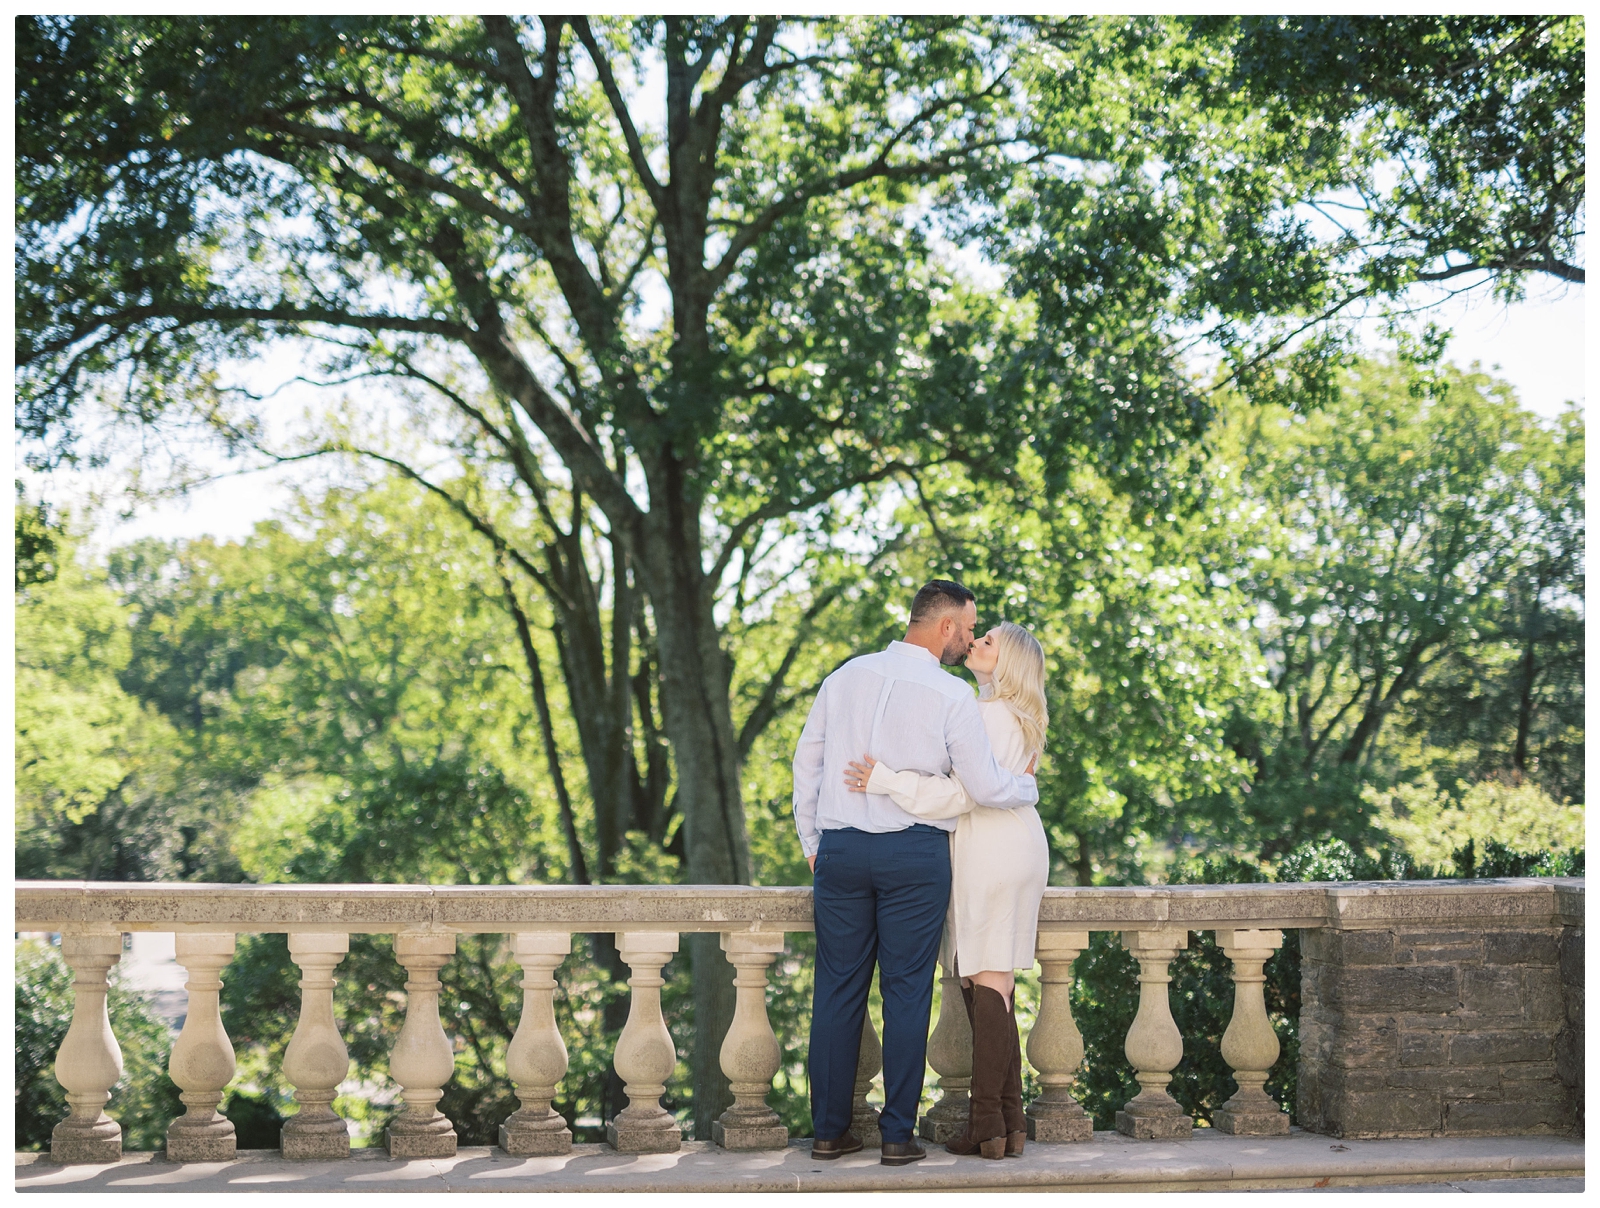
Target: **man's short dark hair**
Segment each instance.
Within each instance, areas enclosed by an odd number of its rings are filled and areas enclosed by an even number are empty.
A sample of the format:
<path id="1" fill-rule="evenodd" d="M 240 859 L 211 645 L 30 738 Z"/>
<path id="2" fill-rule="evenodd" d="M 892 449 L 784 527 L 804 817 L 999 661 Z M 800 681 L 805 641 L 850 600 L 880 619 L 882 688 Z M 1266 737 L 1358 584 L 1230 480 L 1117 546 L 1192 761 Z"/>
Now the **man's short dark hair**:
<path id="1" fill-rule="evenodd" d="M 974 593 L 960 584 L 949 580 L 936 579 L 928 582 L 916 593 L 911 606 L 910 621 L 915 624 L 934 619 L 948 611 L 960 611 L 968 602 L 976 602 Z"/>

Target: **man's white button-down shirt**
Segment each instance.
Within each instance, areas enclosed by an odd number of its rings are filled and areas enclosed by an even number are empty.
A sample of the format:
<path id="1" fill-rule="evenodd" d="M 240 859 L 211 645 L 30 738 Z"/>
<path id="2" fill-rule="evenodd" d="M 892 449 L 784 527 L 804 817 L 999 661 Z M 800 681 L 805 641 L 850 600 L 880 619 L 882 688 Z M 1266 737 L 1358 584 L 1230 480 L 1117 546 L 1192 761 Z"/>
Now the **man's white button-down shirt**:
<path id="1" fill-rule="evenodd" d="M 887 795 L 850 793 L 844 781 L 846 764 L 868 754 L 894 770 L 943 775 L 955 771 L 977 804 L 997 809 L 1035 805 L 1038 795 L 1035 777 L 1010 774 L 997 763 L 972 691 L 965 681 L 943 670 L 937 657 L 925 648 L 895 640 L 884 651 L 854 658 L 824 680 L 799 740 L 793 764 L 795 822 L 804 855 L 817 854 L 822 830 L 849 828 L 876 833 L 895 832 L 921 823 L 952 832 L 956 819 L 927 821 L 903 811 Z"/>

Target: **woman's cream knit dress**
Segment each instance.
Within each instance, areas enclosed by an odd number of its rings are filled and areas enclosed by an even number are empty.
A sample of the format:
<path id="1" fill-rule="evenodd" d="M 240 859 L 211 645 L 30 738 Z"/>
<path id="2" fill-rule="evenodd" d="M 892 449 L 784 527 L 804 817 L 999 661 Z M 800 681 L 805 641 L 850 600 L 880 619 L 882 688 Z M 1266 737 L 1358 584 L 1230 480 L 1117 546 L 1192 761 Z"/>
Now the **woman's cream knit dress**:
<path id="1" fill-rule="evenodd" d="M 957 777 L 894 771 L 876 763 L 867 791 L 888 794 L 903 810 L 926 819 L 959 818 L 951 840 L 952 889 L 941 961 L 948 973 L 968 976 L 977 971 L 1008 971 L 1033 968 L 1039 906 L 1049 873 L 1049 849 L 1036 808 L 996 809 L 976 805 Z M 979 708 L 998 763 L 1012 773 L 1023 773 L 1034 753 L 1026 749 L 1019 721 L 1007 703 L 990 699 L 990 685 L 980 691 Z"/>

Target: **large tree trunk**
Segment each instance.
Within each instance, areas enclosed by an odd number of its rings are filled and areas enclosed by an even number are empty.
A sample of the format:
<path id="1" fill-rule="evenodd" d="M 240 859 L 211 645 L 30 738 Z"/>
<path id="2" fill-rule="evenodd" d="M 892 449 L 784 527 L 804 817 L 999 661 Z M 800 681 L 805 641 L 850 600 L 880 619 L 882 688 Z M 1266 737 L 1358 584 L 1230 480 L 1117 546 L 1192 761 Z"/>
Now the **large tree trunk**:
<path id="1" fill-rule="evenodd" d="M 595 814 L 599 881 L 612 879 L 639 789 L 632 728 L 633 702 L 630 676 L 632 620 L 636 599 L 628 580 L 626 555 L 616 544 L 612 545 L 612 610 L 609 651 L 597 585 L 591 580 L 577 530 L 561 544 L 546 548 L 552 577 L 559 583 L 566 598 L 551 600 L 560 619 L 555 631 L 567 691 L 579 737 Z"/>
<path id="2" fill-rule="evenodd" d="M 1089 835 L 1085 830 L 1073 832 L 1077 845 L 1077 854 L 1073 865 L 1076 885 L 1086 887 L 1092 885 L 1092 860 Z"/>
<path id="3" fill-rule="evenodd" d="M 1525 627 L 1523 652 L 1519 664 L 1519 682 L 1517 724 L 1511 756 L 1511 767 L 1515 782 L 1520 784 L 1526 775 L 1529 741 L 1534 711 L 1534 687 L 1537 676 L 1537 641 L 1540 617 L 1540 601 L 1543 583 L 1534 590 L 1530 613 Z"/>
<path id="4" fill-rule="evenodd" d="M 641 640 L 643 664 L 638 677 L 630 674 L 635 624 L 644 638 L 639 592 L 631 580 L 625 545 L 614 539 L 610 544 L 612 585 L 609 648 L 600 603 L 603 586 L 591 577 L 582 542 L 582 516 L 575 502 L 573 529 L 558 534 L 542 551 L 553 588 L 543 593 L 557 615 L 553 630 L 595 812 L 597 881 L 613 880 L 627 829 L 641 829 L 659 842 L 667 777 L 666 756 L 650 748 L 655 731 L 648 681 L 650 652 Z M 549 721 L 549 708 L 527 618 L 507 583 L 508 599 L 516 615 L 533 681 L 548 753 L 569 827 L 573 823 Z M 593 959 L 613 984 L 625 983 L 630 973 L 609 932 L 589 936 Z M 623 1083 L 613 1066 L 607 1068 L 600 1090 L 599 1117 L 607 1121 L 628 1104 Z M 602 1033 L 614 1039 L 622 1031 L 629 1009 L 629 997 L 620 995 L 608 1001 L 602 1015 Z M 647 745 L 646 773 L 641 777 L 635 756 L 632 721 L 637 706 Z M 589 882 L 575 830 L 570 836 L 576 879 Z"/>
<path id="5" fill-rule="evenodd" d="M 695 884 L 747 884 L 750 879 L 749 847 L 740 788 L 736 738 L 729 701 L 729 673 L 702 568 L 698 511 L 686 504 L 681 483 L 667 483 L 666 506 L 653 509 L 646 524 L 649 540 L 640 557 L 647 569 L 660 661 L 663 722 L 676 765 L 676 799 L 682 820 L 687 880 Z M 696 1138 L 709 1140 L 712 1122 L 733 1100 L 720 1066 L 720 1046 L 733 1018 L 735 998 L 732 975 L 715 933 L 690 935 L 688 945 L 694 984 L 695 1045 L 691 1060 Z M 672 478 L 680 471 L 670 457 L 662 457 L 652 469 Z"/>

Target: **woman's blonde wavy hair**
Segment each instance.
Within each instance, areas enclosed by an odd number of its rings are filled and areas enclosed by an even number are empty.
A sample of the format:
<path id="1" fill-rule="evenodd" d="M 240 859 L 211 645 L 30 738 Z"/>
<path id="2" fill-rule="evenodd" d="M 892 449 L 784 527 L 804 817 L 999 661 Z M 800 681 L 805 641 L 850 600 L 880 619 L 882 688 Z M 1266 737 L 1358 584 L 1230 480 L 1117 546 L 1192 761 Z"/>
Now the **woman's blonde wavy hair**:
<path id="1" fill-rule="evenodd" d="M 1044 653 L 1040 644 L 1028 630 L 1012 622 L 1002 621 L 997 628 L 998 657 L 993 678 L 993 699 L 1005 701 L 1018 719 L 1029 754 L 1042 754 L 1049 721 L 1045 689 L 1046 669 Z"/>

